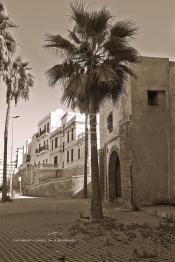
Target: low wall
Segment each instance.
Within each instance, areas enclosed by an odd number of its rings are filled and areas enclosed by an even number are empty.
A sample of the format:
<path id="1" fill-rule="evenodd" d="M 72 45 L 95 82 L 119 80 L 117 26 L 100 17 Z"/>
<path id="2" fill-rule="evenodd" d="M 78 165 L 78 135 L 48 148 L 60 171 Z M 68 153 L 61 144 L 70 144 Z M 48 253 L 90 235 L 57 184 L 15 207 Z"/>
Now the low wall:
<path id="1" fill-rule="evenodd" d="M 84 178 L 81 174 L 80 176 L 75 176 L 65 177 L 54 179 L 44 182 L 44 181 L 38 184 L 27 186 L 26 185 L 24 194 L 30 196 L 40 196 L 49 197 L 53 196 L 63 198 L 68 198 L 77 197 L 75 196 L 81 197 L 82 195 L 84 184 Z M 90 183 L 91 179 L 90 175 L 89 177 L 88 175 L 88 183 Z M 90 189 L 88 193 L 89 195 L 90 193 Z"/>
<path id="2" fill-rule="evenodd" d="M 65 198 L 76 197 L 76 196 L 81 198 L 83 196 L 84 178 L 83 173 L 84 175 L 84 165 L 75 167 L 63 169 L 44 168 L 26 167 L 20 170 L 13 178 L 13 188 L 16 192 L 20 192 L 20 186 L 19 177 L 21 177 L 21 189 L 23 194 L 31 196 L 52 196 L 61 197 Z M 90 183 L 90 176 L 88 176 L 88 183 Z M 90 185 L 88 194 L 90 194 Z"/>

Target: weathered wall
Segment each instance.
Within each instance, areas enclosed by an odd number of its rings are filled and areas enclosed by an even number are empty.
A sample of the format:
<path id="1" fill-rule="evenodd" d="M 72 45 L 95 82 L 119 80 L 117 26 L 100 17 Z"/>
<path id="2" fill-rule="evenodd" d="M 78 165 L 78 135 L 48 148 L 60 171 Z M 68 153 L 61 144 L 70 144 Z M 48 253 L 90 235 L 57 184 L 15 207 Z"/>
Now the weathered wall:
<path id="1" fill-rule="evenodd" d="M 143 62 L 134 68 L 134 69 L 139 77 L 136 81 L 134 80 L 131 81 L 131 97 L 133 114 L 132 114 L 130 138 L 132 153 L 132 164 L 134 188 L 135 193 L 134 196 L 136 204 L 159 204 L 168 202 L 168 155 L 167 134 L 168 136 L 167 127 L 167 117 L 168 91 L 169 79 L 168 75 L 169 67 L 169 63 L 168 59 L 152 58 L 143 58 Z M 159 106 L 154 106 L 148 105 L 147 90 L 160 90 L 165 91 L 165 103 L 162 102 Z"/>
<path id="2" fill-rule="evenodd" d="M 18 182 L 18 177 L 21 176 L 22 188 L 23 193 L 28 195 L 39 196 L 66 196 L 64 197 L 73 196 L 77 194 L 82 195 L 80 194 L 83 189 L 83 183 L 84 179 L 83 175 L 84 171 L 84 166 L 79 166 L 74 168 L 68 169 L 70 168 L 64 169 L 34 169 L 33 167 L 29 167 L 22 170 L 15 175 L 13 179 L 13 186 L 14 190 L 19 191 L 20 187 L 19 180 Z M 90 183 L 90 176 L 88 176 L 88 183 Z"/>
<path id="3" fill-rule="evenodd" d="M 120 159 L 121 179 L 121 183 L 122 199 L 123 205 L 125 205 L 127 207 L 131 207 L 133 204 L 133 194 L 132 175 L 132 165 L 131 154 L 130 139 L 129 135 L 130 129 L 130 125 L 131 125 L 130 121 L 122 123 L 121 122 L 120 129 L 120 142 L 119 140 L 120 152 L 119 159 Z"/>
<path id="4" fill-rule="evenodd" d="M 66 177 L 55 179 L 51 179 L 50 181 L 41 183 L 36 185 L 27 186 L 25 194 L 31 196 L 40 196 L 49 197 L 53 196 L 57 197 L 64 198 L 76 197 L 77 194 L 83 190 L 84 180 L 83 181 L 83 176 L 73 176 L 71 177 Z M 88 177 L 88 183 L 90 183 L 90 177 Z"/>
<path id="5" fill-rule="evenodd" d="M 175 64 L 174 62 L 170 62 L 169 73 L 169 134 L 168 138 L 169 154 L 169 193 L 170 201 L 171 203 L 175 203 Z"/>

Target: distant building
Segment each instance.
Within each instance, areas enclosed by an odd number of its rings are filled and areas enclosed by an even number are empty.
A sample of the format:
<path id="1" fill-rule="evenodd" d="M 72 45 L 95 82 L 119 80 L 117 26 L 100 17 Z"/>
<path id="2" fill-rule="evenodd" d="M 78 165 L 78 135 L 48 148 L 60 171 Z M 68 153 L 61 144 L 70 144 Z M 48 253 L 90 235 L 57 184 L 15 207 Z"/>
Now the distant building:
<path id="1" fill-rule="evenodd" d="M 109 102 L 100 110 L 100 171 L 101 191 L 104 199 L 110 202 L 121 202 L 128 206 L 135 206 L 157 204 L 175 203 L 175 94 L 175 63 L 165 58 L 155 58 L 143 57 L 140 64 L 132 66 L 138 77 L 136 80 L 130 77 L 127 84 L 128 90 L 128 94 L 127 98 L 123 99 L 118 106 L 114 106 Z"/>
<path id="2" fill-rule="evenodd" d="M 31 159 L 32 162 L 33 160 L 32 164 L 35 164 L 39 166 L 46 165 L 50 163 L 50 136 L 51 132 L 52 132 L 60 126 L 61 126 L 61 118 L 64 113 L 63 110 L 59 109 L 52 112 L 50 113 L 41 120 L 39 121 L 38 126 L 38 132 L 36 135 L 37 144 L 37 148 L 35 150 L 36 156 L 35 158 L 35 154 L 32 155 L 34 159 L 34 160 Z"/>
<path id="3" fill-rule="evenodd" d="M 7 181 L 11 180 L 10 179 L 11 173 L 14 174 L 16 166 L 16 161 L 8 161 L 7 164 Z M 3 159 L 0 159 L 0 187 L 3 183 Z"/>

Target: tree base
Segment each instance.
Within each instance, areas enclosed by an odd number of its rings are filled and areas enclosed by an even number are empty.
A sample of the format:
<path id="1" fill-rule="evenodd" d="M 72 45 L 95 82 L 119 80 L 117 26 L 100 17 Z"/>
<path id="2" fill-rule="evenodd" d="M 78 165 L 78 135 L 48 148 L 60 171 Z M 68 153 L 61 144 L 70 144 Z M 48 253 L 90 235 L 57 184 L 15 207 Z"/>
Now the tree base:
<path id="1" fill-rule="evenodd" d="M 5 197 L 3 197 L 0 202 L 4 203 L 9 202 L 13 202 L 13 199 L 8 196 L 4 198 Z"/>

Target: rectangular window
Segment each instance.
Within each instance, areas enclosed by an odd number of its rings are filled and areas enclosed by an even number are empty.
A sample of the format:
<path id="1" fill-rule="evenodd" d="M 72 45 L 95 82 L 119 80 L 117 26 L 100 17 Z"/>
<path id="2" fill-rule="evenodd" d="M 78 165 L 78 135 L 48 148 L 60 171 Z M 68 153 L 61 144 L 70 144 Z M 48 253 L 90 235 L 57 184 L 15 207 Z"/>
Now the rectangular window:
<path id="1" fill-rule="evenodd" d="M 164 106 L 165 104 L 165 91 L 149 90 L 147 92 L 148 105 L 155 106 Z"/>
<path id="2" fill-rule="evenodd" d="M 74 128 L 73 127 L 71 131 L 72 141 L 74 138 Z"/>
<path id="3" fill-rule="evenodd" d="M 69 161 L 69 151 L 67 151 L 67 164 Z"/>
<path id="4" fill-rule="evenodd" d="M 80 148 L 78 148 L 78 158 L 79 160 L 81 156 L 80 153 Z"/>
<path id="5" fill-rule="evenodd" d="M 71 149 L 71 160 L 73 163 L 73 149 Z"/>
<path id="6" fill-rule="evenodd" d="M 67 141 L 69 144 L 69 130 L 67 133 Z"/>
<path id="7" fill-rule="evenodd" d="M 47 123 L 47 133 L 49 133 L 50 132 L 49 123 Z"/>
<path id="8" fill-rule="evenodd" d="M 64 143 L 63 141 L 63 153 L 65 149 Z"/>
<path id="9" fill-rule="evenodd" d="M 58 138 L 56 136 L 55 141 L 55 148 L 57 148 L 58 144 Z"/>
<path id="10" fill-rule="evenodd" d="M 65 124 L 63 124 L 63 138 L 65 134 Z"/>
<path id="11" fill-rule="evenodd" d="M 107 128 L 110 134 L 113 130 L 113 116 L 111 111 L 107 118 Z"/>
<path id="12" fill-rule="evenodd" d="M 58 157 L 56 155 L 54 158 L 54 165 L 57 165 L 58 163 Z"/>
<path id="13" fill-rule="evenodd" d="M 54 147 L 54 141 L 53 140 L 51 141 L 52 147 L 52 151 Z"/>
<path id="14" fill-rule="evenodd" d="M 64 168 L 64 161 L 62 164 L 62 168 Z"/>

